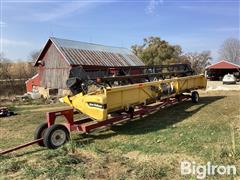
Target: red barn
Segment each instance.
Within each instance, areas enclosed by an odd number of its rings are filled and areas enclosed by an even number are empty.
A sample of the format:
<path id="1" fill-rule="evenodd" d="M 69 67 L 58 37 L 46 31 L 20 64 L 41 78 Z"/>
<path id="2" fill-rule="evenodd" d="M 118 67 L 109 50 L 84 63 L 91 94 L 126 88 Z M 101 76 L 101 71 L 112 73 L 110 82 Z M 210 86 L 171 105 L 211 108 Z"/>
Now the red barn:
<path id="1" fill-rule="evenodd" d="M 54 37 L 50 37 L 44 47 L 36 61 L 34 66 L 38 67 L 38 76 L 34 77 L 26 82 L 27 89 L 31 90 L 33 86 L 38 86 L 37 88 L 42 95 L 46 97 L 51 93 L 61 95 L 69 94 L 68 93 L 66 85 L 66 81 L 70 74 L 71 69 L 74 67 L 80 67 L 86 71 L 90 77 L 103 76 L 108 70 L 112 70 L 122 68 L 130 68 L 134 70 L 131 72 L 138 71 L 138 66 L 144 66 L 144 63 L 135 55 L 129 50 L 125 48 L 107 46 L 96 44 L 77 41 L 62 39 Z"/>
<path id="2" fill-rule="evenodd" d="M 225 60 L 224 60 L 219 61 L 219 62 L 206 67 L 205 70 L 207 71 L 205 71 L 208 78 L 208 79 L 213 80 L 222 80 L 223 76 L 229 73 L 229 74 L 233 74 L 238 78 L 239 78 L 240 72 L 240 66 L 237 64 L 235 64 Z"/>
<path id="3" fill-rule="evenodd" d="M 27 92 L 32 92 L 33 90 L 34 89 L 35 89 L 40 86 L 40 78 L 39 74 L 37 74 L 30 79 L 25 82 L 26 84 L 26 88 Z"/>

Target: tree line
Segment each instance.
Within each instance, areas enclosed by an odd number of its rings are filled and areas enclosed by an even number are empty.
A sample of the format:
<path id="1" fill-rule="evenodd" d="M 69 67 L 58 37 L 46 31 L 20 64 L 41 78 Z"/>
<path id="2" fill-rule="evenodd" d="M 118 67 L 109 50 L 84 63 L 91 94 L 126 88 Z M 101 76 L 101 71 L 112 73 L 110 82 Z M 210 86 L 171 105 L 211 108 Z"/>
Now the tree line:
<path id="1" fill-rule="evenodd" d="M 171 45 L 168 41 L 163 40 L 159 37 L 149 37 L 144 39 L 142 45 L 134 45 L 131 47 L 134 54 L 138 56 L 139 58 L 143 60 L 146 65 L 155 65 L 175 63 L 187 63 L 191 64 L 192 69 L 198 74 L 204 72 L 206 66 L 210 65 L 210 61 L 212 60 L 211 53 L 210 51 L 204 51 L 199 53 L 195 52 L 183 53 L 181 46 L 177 45 Z M 240 43 L 239 39 L 234 38 L 230 38 L 225 40 L 219 50 L 219 55 L 220 59 L 228 60 L 228 61 L 239 64 L 240 59 Z"/>
<path id="2" fill-rule="evenodd" d="M 29 61 L 17 61 L 13 62 L 13 61 L 5 57 L 3 53 L 0 54 L 0 80 L 6 80 L 23 79 L 27 79 L 31 77 L 37 73 L 36 69 L 33 65 L 33 63 L 36 57 L 35 57 L 38 52 L 34 52 L 30 54 L 31 58 Z"/>
<path id="3" fill-rule="evenodd" d="M 156 65 L 174 63 L 190 63 L 192 68 L 197 73 L 203 73 L 206 66 L 209 65 L 212 59 L 210 51 L 204 51 L 199 53 L 195 52 L 183 53 L 181 46 L 177 45 L 173 45 L 159 37 L 149 37 L 143 39 L 143 43 L 139 45 L 133 45 L 131 48 L 134 54 L 135 54 L 147 65 Z M 4 56 L 4 54 L 0 54 L 0 80 L 22 79 L 27 79 L 35 75 L 37 71 L 35 67 L 33 67 L 33 63 L 37 58 L 40 52 L 41 51 L 35 51 L 30 54 L 30 60 L 27 62 L 14 62 Z M 219 50 L 219 55 L 220 59 L 224 59 L 234 63 L 239 63 L 240 59 L 240 40 L 235 38 L 230 38 L 225 40 Z"/>
<path id="4" fill-rule="evenodd" d="M 33 65 L 33 61 L 35 52 L 31 54 L 31 60 L 27 61 L 22 61 L 14 62 L 4 56 L 4 54 L 0 54 L 0 96 L 7 96 L 19 94 L 19 95 L 23 94 L 26 90 L 25 85 L 25 81 L 30 78 L 37 73 L 36 69 Z"/>

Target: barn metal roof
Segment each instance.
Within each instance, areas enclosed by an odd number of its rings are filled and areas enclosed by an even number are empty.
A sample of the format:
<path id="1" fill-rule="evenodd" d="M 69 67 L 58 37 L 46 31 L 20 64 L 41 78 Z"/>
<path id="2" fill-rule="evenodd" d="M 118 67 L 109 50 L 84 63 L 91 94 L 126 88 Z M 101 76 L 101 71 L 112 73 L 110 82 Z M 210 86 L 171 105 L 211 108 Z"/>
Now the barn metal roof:
<path id="1" fill-rule="evenodd" d="M 207 66 L 205 69 L 240 69 L 240 66 L 236 64 L 230 62 L 228 61 L 222 60 L 217 63 Z"/>
<path id="2" fill-rule="evenodd" d="M 50 37 L 48 42 L 50 41 L 54 44 L 64 57 L 70 66 L 71 65 L 104 66 L 143 66 L 144 64 L 140 59 L 129 50 L 125 48 L 119 47 L 115 47 L 107 46 L 96 44 L 83 42 L 64 39 L 62 39 L 54 37 Z M 41 60 L 41 55 L 40 55 L 37 60 L 35 65 L 36 65 L 38 60 Z"/>

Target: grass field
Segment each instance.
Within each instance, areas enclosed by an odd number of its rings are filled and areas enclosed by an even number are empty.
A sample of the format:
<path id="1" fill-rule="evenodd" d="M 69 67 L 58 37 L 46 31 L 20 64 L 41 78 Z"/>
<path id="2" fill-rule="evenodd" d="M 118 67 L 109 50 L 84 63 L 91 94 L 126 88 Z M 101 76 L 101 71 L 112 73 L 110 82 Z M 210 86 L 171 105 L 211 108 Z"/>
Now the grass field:
<path id="1" fill-rule="evenodd" d="M 204 165 L 210 160 L 212 164 L 225 165 L 236 165 L 238 174 L 235 178 L 239 178 L 240 168 L 240 95 L 239 91 L 214 91 L 216 92 L 201 93 L 201 98 L 199 104 L 194 104 L 190 101 L 181 103 L 171 107 L 162 110 L 145 118 L 130 122 L 122 125 L 114 126 L 111 129 L 86 135 L 82 135 L 73 133 L 71 142 L 56 150 L 49 150 L 36 146 L 29 147 L 4 156 L 0 157 L 0 179 L 68 179 L 195 179 L 195 176 L 180 176 L 180 161 L 185 160 L 194 161 L 198 164 Z M 61 103 L 54 105 L 10 105 L 19 115 L 0 119 L 0 130 L 1 135 L 0 148 L 2 150 L 32 140 L 34 131 L 38 124 L 44 121 L 46 111 L 61 107 Z M 212 176 L 207 179 L 233 179 L 233 176 Z"/>

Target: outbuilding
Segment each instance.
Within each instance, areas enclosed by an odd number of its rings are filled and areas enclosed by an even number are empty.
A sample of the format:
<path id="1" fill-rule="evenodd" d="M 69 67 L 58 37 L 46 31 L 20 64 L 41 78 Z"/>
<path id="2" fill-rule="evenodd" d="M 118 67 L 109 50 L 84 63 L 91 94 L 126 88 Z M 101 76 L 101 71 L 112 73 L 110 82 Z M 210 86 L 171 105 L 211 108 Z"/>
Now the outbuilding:
<path id="1" fill-rule="evenodd" d="M 34 89 L 37 89 L 40 84 L 40 78 L 39 74 L 34 75 L 32 78 L 29 79 L 25 82 L 26 86 L 27 93 L 28 92 L 33 92 Z"/>
<path id="2" fill-rule="evenodd" d="M 240 65 L 236 64 L 230 62 L 225 60 L 222 60 L 214 64 L 210 65 L 205 68 L 205 72 L 208 79 L 211 80 L 222 80 L 223 76 L 227 74 L 234 74 L 236 78 L 240 79 L 239 78 L 240 74 Z"/>
<path id="3" fill-rule="evenodd" d="M 87 71 L 89 77 L 93 78 L 101 76 L 104 76 L 105 73 L 109 71 L 113 71 L 117 69 L 132 68 L 132 72 L 136 72 L 139 66 L 144 66 L 144 64 L 134 53 L 129 50 L 125 48 L 108 46 L 90 43 L 57 38 L 55 37 L 50 37 L 43 48 L 34 65 L 38 68 L 38 74 L 31 79 L 26 82 L 26 86 L 29 92 L 33 87 L 38 89 L 39 93 L 46 97 L 52 94 L 55 95 L 65 95 L 69 93 L 69 92 L 66 86 L 66 82 L 70 75 L 71 70 L 77 67 L 82 68 L 86 73 Z"/>

